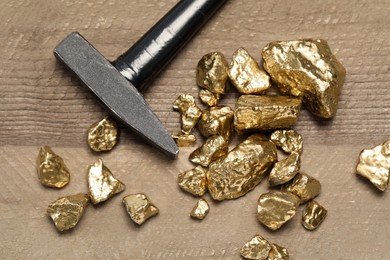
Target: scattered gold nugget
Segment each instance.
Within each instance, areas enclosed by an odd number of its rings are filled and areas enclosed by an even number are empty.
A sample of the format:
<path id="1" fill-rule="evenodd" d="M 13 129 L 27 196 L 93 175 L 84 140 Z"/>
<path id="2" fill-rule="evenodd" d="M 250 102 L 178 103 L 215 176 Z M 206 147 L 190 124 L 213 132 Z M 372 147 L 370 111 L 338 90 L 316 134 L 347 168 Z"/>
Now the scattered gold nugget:
<path id="1" fill-rule="evenodd" d="M 196 76 L 197 84 L 201 87 L 206 89 L 213 93 L 220 94 L 224 94 L 226 91 L 228 75 L 227 73 L 228 67 L 228 63 L 226 59 L 222 53 L 218 52 L 212 52 L 203 56 L 201 60 L 198 63 Z"/>
<path id="2" fill-rule="evenodd" d="M 297 131 L 293 130 L 277 130 L 273 132 L 271 136 L 271 140 L 279 147 L 284 151 L 288 153 L 296 152 L 300 154 L 302 154 L 303 148 L 303 141 L 302 137 Z"/>
<path id="3" fill-rule="evenodd" d="M 195 142 L 196 144 L 196 138 L 194 135 L 181 133 L 175 133 L 171 135 L 174 140 L 176 143 L 178 147 L 183 147 L 192 146 Z"/>
<path id="4" fill-rule="evenodd" d="M 371 149 L 365 149 L 360 153 L 359 158 L 359 162 L 357 166 L 357 174 L 362 176 L 366 178 L 381 191 L 385 191 L 388 187 L 390 170 L 390 141 L 386 141 L 386 142 Z"/>
<path id="5" fill-rule="evenodd" d="M 195 196 L 200 196 L 204 195 L 207 190 L 206 170 L 207 169 L 201 166 L 197 166 L 197 167 L 191 170 L 180 173 L 178 177 L 178 181 L 179 187 L 185 191 L 190 193 L 194 195 Z"/>
<path id="6" fill-rule="evenodd" d="M 317 201 L 311 201 L 306 207 L 303 214 L 302 221 L 302 225 L 308 230 L 313 230 L 317 228 L 323 221 L 325 218 L 327 214 L 327 210 L 316 202 Z"/>
<path id="7" fill-rule="evenodd" d="M 271 247 L 271 249 L 269 253 L 268 260 L 288 260 L 289 258 L 289 254 L 286 248 L 280 246 L 276 244 L 272 244 Z"/>
<path id="8" fill-rule="evenodd" d="M 199 199 L 199 200 L 196 204 L 192 210 L 190 214 L 191 217 L 194 218 L 201 220 L 203 220 L 209 212 L 209 205 L 206 200 L 202 199 Z"/>
<path id="9" fill-rule="evenodd" d="M 257 234 L 241 248 L 240 252 L 242 257 L 246 259 L 255 259 L 264 260 L 268 259 L 269 253 L 271 249 L 271 245 L 267 240 L 260 236 L 260 235 Z"/>
<path id="10" fill-rule="evenodd" d="M 272 192 L 265 193 L 260 196 L 258 202 L 258 212 L 257 217 L 260 222 L 272 230 L 276 230 L 280 228 L 284 224 L 292 218 L 293 218 L 299 205 L 299 198 L 295 195 L 289 192 L 283 191 L 270 191 Z"/>
<path id="11" fill-rule="evenodd" d="M 305 39 L 294 41 L 278 41 L 267 44 L 262 51 L 262 55 L 264 63 L 264 67 L 282 93 L 300 97 L 302 97 L 307 109 L 315 115 L 325 118 L 332 118 L 336 113 L 338 101 L 342 86 L 344 83 L 346 73 L 345 69 L 332 53 L 326 41 L 321 39 Z"/>
<path id="12" fill-rule="evenodd" d="M 269 185 L 271 186 L 275 186 L 283 184 L 289 181 L 299 172 L 301 163 L 300 160 L 300 156 L 297 152 L 293 152 L 286 158 L 280 161 L 275 163 L 274 166 L 271 171 L 269 177 Z"/>
<path id="13" fill-rule="evenodd" d="M 93 124 L 88 130 L 88 143 L 91 149 L 97 152 L 102 151 L 108 151 L 113 149 L 117 142 L 117 138 L 118 132 L 116 123 L 108 117 L 106 117 L 100 121 Z"/>
<path id="14" fill-rule="evenodd" d="M 302 173 L 298 173 L 294 178 L 293 180 L 287 183 L 282 186 L 282 190 L 291 192 L 292 193 L 299 197 L 300 201 L 301 205 L 302 204 L 314 198 L 320 194 L 321 189 L 321 185 L 319 181 L 314 178 Z"/>
<path id="15" fill-rule="evenodd" d="M 277 158 L 277 152 L 275 144 L 265 136 L 260 134 L 254 134 L 246 139 L 245 141 L 239 144 L 224 157 L 217 160 L 211 163 L 207 172 L 207 181 L 208 189 L 213 199 L 217 200 L 232 199 L 237 198 L 244 195 L 258 185 L 264 177 L 270 170 Z"/>
<path id="16" fill-rule="evenodd" d="M 38 167 L 38 177 L 42 185 L 49 187 L 61 188 L 65 186 L 69 183 L 70 179 L 70 175 L 69 171 L 61 157 L 54 153 L 52 149 L 48 145 L 40 148 L 37 161 Z"/>
<path id="17" fill-rule="evenodd" d="M 209 137 L 204 144 L 195 150 L 190 154 L 189 160 L 194 163 L 199 164 L 205 167 L 209 166 L 210 163 L 226 155 L 228 151 L 228 144 L 227 140 L 223 137 L 219 135 Z"/>
<path id="18" fill-rule="evenodd" d="M 201 101 L 211 107 L 216 106 L 218 103 L 220 99 L 220 94 L 216 94 L 206 89 L 203 89 L 199 91 L 199 97 Z"/>
<path id="19" fill-rule="evenodd" d="M 140 225 L 142 224 L 151 217 L 156 215 L 159 213 L 159 209 L 152 203 L 144 193 L 138 193 L 136 194 L 132 194 L 127 196 L 123 198 L 123 203 L 125 206 L 126 210 L 130 217 L 136 224 Z"/>
<path id="20" fill-rule="evenodd" d="M 181 94 L 175 101 L 173 105 L 174 109 L 179 111 L 181 115 L 182 132 L 189 135 L 193 128 L 197 123 L 202 113 L 202 112 L 199 107 L 195 104 L 195 100 L 194 96 L 187 94 Z"/>
<path id="21" fill-rule="evenodd" d="M 228 72 L 230 80 L 240 93 L 247 94 L 261 94 L 271 87 L 270 81 L 270 77 L 261 69 L 257 63 L 249 54 L 247 50 L 243 48 L 239 48 L 233 55 L 231 63 L 230 63 Z"/>
<path id="22" fill-rule="evenodd" d="M 100 159 L 93 164 L 89 166 L 88 173 L 88 182 L 91 200 L 93 204 L 97 204 L 107 200 L 114 195 L 121 192 L 125 189 L 125 185 L 120 181 L 113 176 L 111 172 L 103 163 L 104 162 Z"/>
<path id="23" fill-rule="evenodd" d="M 233 111 L 230 107 L 226 106 L 222 106 L 220 107 L 212 107 L 203 112 L 200 118 L 198 125 L 199 130 L 202 135 L 207 138 L 213 135 L 222 135 L 227 141 L 233 133 Z"/>
<path id="24" fill-rule="evenodd" d="M 89 197 L 87 194 L 79 193 L 79 194 L 68 196 L 62 197 L 51 203 L 49 205 L 47 209 L 47 213 L 49 214 L 53 221 L 56 227 L 60 231 L 64 231 L 72 228 L 76 226 L 83 214 L 83 212 L 89 201 Z"/>
<path id="25" fill-rule="evenodd" d="M 292 97 L 282 96 L 268 96 L 246 95 L 242 95 L 238 100 L 234 112 L 234 124 L 235 128 L 238 133 L 258 131 L 258 130 L 263 131 L 281 128 L 287 128 L 293 125 L 297 120 L 300 111 L 301 103 L 300 99 Z"/>

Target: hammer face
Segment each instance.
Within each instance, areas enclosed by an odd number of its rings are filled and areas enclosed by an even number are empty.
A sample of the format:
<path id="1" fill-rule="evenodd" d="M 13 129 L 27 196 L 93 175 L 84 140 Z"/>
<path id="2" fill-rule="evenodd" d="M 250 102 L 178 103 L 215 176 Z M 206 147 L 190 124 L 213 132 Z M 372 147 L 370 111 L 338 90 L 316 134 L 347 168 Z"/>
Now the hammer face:
<path id="1" fill-rule="evenodd" d="M 151 110 L 141 95 L 133 85 L 107 60 L 90 44 L 82 37 L 79 33 L 75 32 L 66 37 L 54 50 L 55 56 L 86 85 L 103 104 L 114 117 L 147 141 L 167 155 L 172 158 L 176 158 L 178 153 L 178 149 L 175 143 L 160 121 Z"/>

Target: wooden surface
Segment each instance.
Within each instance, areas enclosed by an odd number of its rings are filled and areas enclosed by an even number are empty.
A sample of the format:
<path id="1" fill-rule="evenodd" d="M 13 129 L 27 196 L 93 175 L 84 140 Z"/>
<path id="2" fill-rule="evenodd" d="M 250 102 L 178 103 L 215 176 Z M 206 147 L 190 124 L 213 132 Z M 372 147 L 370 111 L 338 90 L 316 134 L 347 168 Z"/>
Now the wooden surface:
<path id="1" fill-rule="evenodd" d="M 145 93 L 145 98 L 170 132 L 179 130 L 179 115 L 170 108 L 175 98 L 182 93 L 198 94 L 194 73 L 196 64 L 203 54 L 216 50 L 222 51 L 229 59 L 235 48 L 246 47 L 259 61 L 261 48 L 269 41 L 295 39 L 309 37 L 326 39 L 336 55 L 346 68 L 347 78 L 342 93 L 336 119 L 329 121 L 318 120 L 303 110 L 296 128 L 303 136 L 305 143 L 301 170 L 318 178 L 324 187 L 318 201 L 328 209 L 329 215 L 321 227 L 312 233 L 304 230 L 300 223 L 302 207 L 295 218 L 280 231 L 270 232 L 256 220 L 256 203 L 260 194 L 268 190 L 266 180 L 241 199 L 219 203 L 211 202 L 209 195 L 204 196 L 211 204 L 211 212 L 203 222 L 191 220 L 188 215 L 196 199 L 180 191 L 176 183 L 178 173 L 193 167 L 186 158 L 194 148 L 181 149 L 178 160 L 171 161 L 141 142 L 127 130 L 122 128 L 119 145 L 111 153 L 93 154 L 87 146 L 85 132 L 89 125 L 103 117 L 105 113 L 90 93 L 56 61 L 52 53 L 54 47 L 70 32 L 79 31 L 106 57 L 112 60 L 124 51 L 177 2 L 173 0 L 129 1 L 112 0 L 88 1 L 3 0 L 0 9 L 0 196 L 0 257 L 6 259 L 239 259 L 239 248 L 257 232 L 271 241 L 287 247 L 292 259 L 390 259 L 388 242 L 390 206 L 388 192 L 379 193 L 367 182 L 355 176 L 354 171 L 360 149 L 370 147 L 389 139 L 390 119 L 390 55 L 390 6 L 388 0 L 284 1 L 232 0 L 217 14 L 176 58 Z M 65 234 L 58 233 L 45 213 L 47 205 L 58 197 L 87 191 L 86 167 L 101 157 L 115 175 L 127 185 L 127 191 L 98 207 L 89 206 L 77 228 Z M 64 158 L 72 174 L 71 183 L 62 190 L 46 189 L 39 184 L 36 174 L 36 158 L 39 147 L 45 144 L 49 145 Z M 145 191 L 162 212 L 140 228 L 135 227 L 127 216 L 121 203 L 122 195 Z M 233 106 L 238 95 L 231 93 L 222 102 Z"/>

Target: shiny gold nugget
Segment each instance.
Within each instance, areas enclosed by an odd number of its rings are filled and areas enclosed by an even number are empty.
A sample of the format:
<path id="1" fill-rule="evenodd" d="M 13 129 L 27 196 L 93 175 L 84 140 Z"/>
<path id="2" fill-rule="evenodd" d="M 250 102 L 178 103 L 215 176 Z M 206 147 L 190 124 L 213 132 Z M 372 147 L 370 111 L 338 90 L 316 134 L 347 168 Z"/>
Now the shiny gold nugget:
<path id="1" fill-rule="evenodd" d="M 289 254 L 286 248 L 280 246 L 276 244 L 272 244 L 271 247 L 271 249 L 269 253 L 268 260 L 288 260 L 289 258 Z"/>
<path id="2" fill-rule="evenodd" d="M 264 177 L 270 170 L 277 159 L 277 153 L 275 144 L 262 134 L 256 134 L 249 137 L 243 142 L 239 144 L 224 157 L 217 160 L 211 163 L 207 172 L 207 181 L 208 189 L 213 199 L 217 200 L 232 199 L 237 198 L 244 195 L 258 185 Z"/>
<path id="3" fill-rule="evenodd" d="M 280 42 L 282 41 L 272 42 L 265 46 L 262 52 L 264 67 L 278 87 L 282 93 L 291 95 L 301 97 L 308 110 L 315 115 L 325 118 L 332 118 L 336 114 L 339 96 L 344 82 L 346 73 L 345 69 L 332 53 L 326 41 L 321 39 L 307 39 L 303 40 L 291 41 Z"/>
<path id="4" fill-rule="evenodd" d="M 198 148 L 190 154 L 189 160 L 194 163 L 199 164 L 205 167 L 209 166 L 210 163 L 224 156 L 228 153 L 228 141 L 223 137 L 219 135 L 215 135 L 208 138 L 203 145 Z"/>
<path id="5" fill-rule="evenodd" d="M 303 214 L 302 221 L 302 225 L 308 230 L 313 230 L 317 228 L 323 221 L 325 218 L 327 214 L 327 210 L 316 202 L 317 201 L 311 201 L 306 207 Z"/>
<path id="6" fill-rule="evenodd" d="M 220 94 L 216 94 L 206 89 L 203 89 L 199 91 L 199 97 L 201 101 L 211 107 L 216 106 L 218 103 L 220 99 Z"/>
<path id="7" fill-rule="evenodd" d="M 189 135 L 182 133 L 175 133 L 171 135 L 173 139 L 176 143 L 178 147 L 185 147 L 192 146 L 195 142 L 196 144 L 196 137 L 193 135 L 189 134 Z"/>
<path id="8" fill-rule="evenodd" d="M 65 186 L 69 183 L 70 179 L 70 175 L 69 171 L 61 157 L 54 153 L 52 149 L 48 145 L 40 148 L 37 161 L 38 167 L 38 177 L 42 185 L 49 187 L 61 188 Z"/>
<path id="9" fill-rule="evenodd" d="M 218 52 L 212 52 L 203 56 L 201 60 L 198 63 L 196 76 L 197 84 L 201 87 L 206 89 L 213 93 L 220 94 L 224 94 L 226 91 L 228 75 L 227 73 L 228 67 L 228 63 L 226 59 L 222 53 Z"/>
<path id="10" fill-rule="evenodd" d="M 182 132 L 189 135 L 193 128 L 197 123 L 202 113 L 202 112 L 199 108 L 195 103 L 195 99 L 192 95 L 186 94 L 181 94 L 175 101 L 173 105 L 174 109 L 179 111 L 181 115 Z"/>
<path id="11" fill-rule="evenodd" d="M 155 216 L 159 213 L 159 209 L 152 203 L 144 193 L 138 193 L 136 194 L 132 194 L 127 196 L 123 198 L 123 203 L 125 206 L 126 210 L 130 217 L 136 224 L 140 225 L 142 224 L 151 217 Z"/>
<path id="12" fill-rule="evenodd" d="M 190 193 L 195 196 L 200 196 L 204 195 L 207 190 L 206 170 L 207 169 L 201 166 L 197 166 L 197 167 L 191 170 L 180 173 L 178 177 L 178 183 L 180 188 L 185 191 Z"/>
<path id="13" fill-rule="evenodd" d="M 388 187 L 390 170 L 390 141 L 386 141 L 386 142 L 371 149 L 365 149 L 360 153 L 359 158 L 359 162 L 357 166 L 357 174 L 362 176 L 366 178 L 381 191 L 385 191 Z"/>
<path id="14" fill-rule="evenodd" d="M 297 152 L 293 152 L 286 158 L 280 161 L 275 163 L 274 166 L 271 171 L 269 177 L 269 185 L 271 186 L 275 186 L 283 184 L 289 181 L 299 172 L 301 164 L 300 160 L 300 156 Z"/>
<path id="15" fill-rule="evenodd" d="M 273 132 L 271 136 L 271 140 L 279 147 L 284 151 L 288 153 L 296 152 L 300 154 L 302 154 L 303 150 L 303 141 L 302 137 L 297 131 L 293 130 L 277 130 Z"/>
<path id="16" fill-rule="evenodd" d="M 222 135 L 227 141 L 232 135 L 234 130 L 233 127 L 233 111 L 230 107 L 226 106 L 222 106 L 220 107 L 212 107 L 203 112 L 201 116 L 198 124 L 198 128 L 201 134 L 206 138 L 215 135 Z"/>
<path id="17" fill-rule="evenodd" d="M 91 200 L 93 204 L 97 204 L 107 200 L 114 195 L 124 191 L 125 185 L 119 180 L 114 177 L 111 172 L 103 163 L 101 159 L 89 166 L 88 173 L 88 181 L 89 189 Z"/>
<path id="18" fill-rule="evenodd" d="M 282 186 L 282 190 L 291 192 L 292 193 L 299 197 L 300 201 L 301 205 L 302 204 L 314 198 L 320 194 L 321 189 L 321 185 L 319 181 L 314 178 L 302 173 L 298 173 L 294 178 L 293 180 L 287 183 Z"/>
<path id="19" fill-rule="evenodd" d="M 191 217 L 194 218 L 201 220 L 202 220 L 206 217 L 209 212 L 209 205 L 206 200 L 202 199 L 199 199 L 199 200 L 192 210 L 190 214 Z"/>
<path id="20" fill-rule="evenodd" d="M 299 115 L 301 103 L 300 99 L 292 97 L 282 96 L 267 96 L 243 95 L 238 100 L 234 112 L 234 124 L 235 128 L 238 133 L 258 131 L 264 131 L 281 128 L 287 128 L 295 124 Z"/>
<path id="21" fill-rule="evenodd" d="M 113 149 L 117 142 L 118 131 L 117 128 L 117 124 L 112 120 L 108 117 L 106 117 L 100 121 L 93 124 L 88 130 L 88 143 L 91 149 L 97 152 L 102 151 L 108 151 Z"/>
<path id="22" fill-rule="evenodd" d="M 265 193 L 260 196 L 258 202 L 258 213 L 257 217 L 260 222 L 272 230 L 276 230 L 280 228 L 284 224 L 288 221 L 295 216 L 297 209 L 299 205 L 299 198 L 295 195 L 289 192 L 283 191 L 270 191 L 272 192 Z"/>
<path id="23" fill-rule="evenodd" d="M 270 77 L 262 70 L 260 68 L 256 61 L 250 56 L 247 50 L 243 48 L 239 48 L 233 55 L 231 63 L 230 63 L 228 72 L 230 80 L 240 93 L 247 94 L 261 94 L 271 87 L 270 81 Z"/>
<path id="24" fill-rule="evenodd" d="M 68 196 L 62 197 L 51 203 L 49 205 L 47 209 L 47 213 L 49 214 L 53 221 L 56 227 L 60 231 L 64 231 L 72 228 L 76 226 L 83 214 L 84 210 L 87 205 L 90 197 L 86 194 L 80 193 L 79 194 Z"/>
<path id="25" fill-rule="evenodd" d="M 240 252 L 242 257 L 246 259 L 255 259 L 264 260 L 268 259 L 269 253 L 271 249 L 271 245 L 267 240 L 260 236 L 260 235 L 257 234 L 241 248 Z"/>

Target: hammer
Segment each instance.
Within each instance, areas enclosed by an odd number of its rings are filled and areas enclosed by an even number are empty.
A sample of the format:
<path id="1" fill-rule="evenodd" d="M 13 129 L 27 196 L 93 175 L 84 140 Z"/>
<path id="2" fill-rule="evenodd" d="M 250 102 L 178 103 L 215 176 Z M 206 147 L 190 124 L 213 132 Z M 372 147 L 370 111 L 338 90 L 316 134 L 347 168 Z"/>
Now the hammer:
<path id="1" fill-rule="evenodd" d="M 142 37 L 127 51 L 117 59 L 111 63 L 102 55 L 84 38 L 78 32 L 70 33 L 54 50 L 54 54 L 68 69 L 74 73 L 85 86 L 90 89 L 111 115 L 146 141 L 171 158 L 176 158 L 178 154 L 178 148 L 164 126 L 150 108 L 139 91 L 144 91 L 154 79 L 199 29 L 227 0 L 181 0 Z"/>

